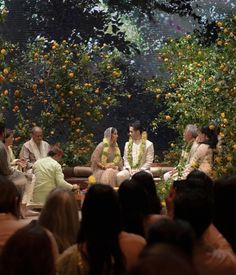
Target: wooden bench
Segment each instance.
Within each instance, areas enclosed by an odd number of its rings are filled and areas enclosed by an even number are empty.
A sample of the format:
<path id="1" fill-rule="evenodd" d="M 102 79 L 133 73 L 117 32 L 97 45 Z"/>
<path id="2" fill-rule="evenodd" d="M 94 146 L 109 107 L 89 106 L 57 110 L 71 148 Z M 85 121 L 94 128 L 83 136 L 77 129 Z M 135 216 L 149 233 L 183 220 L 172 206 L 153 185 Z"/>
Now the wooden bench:
<path id="1" fill-rule="evenodd" d="M 66 181 L 72 184 L 77 184 L 79 185 L 81 190 L 86 189 L 88 185 L 88 178 L 91 174 L 92 176 L 92 171 L 91 167 L 83 166 L 76 166 L 74 167 L 65 167 L 63 170 L 64 176 Z"/>

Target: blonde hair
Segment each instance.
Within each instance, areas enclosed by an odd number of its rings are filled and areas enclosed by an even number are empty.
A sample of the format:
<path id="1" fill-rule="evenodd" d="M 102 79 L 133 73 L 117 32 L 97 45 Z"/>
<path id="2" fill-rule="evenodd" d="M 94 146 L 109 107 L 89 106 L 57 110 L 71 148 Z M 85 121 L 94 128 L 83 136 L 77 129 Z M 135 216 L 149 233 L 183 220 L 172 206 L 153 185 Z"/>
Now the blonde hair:
<path id="1" fill-rule="evenodd" d="M 72 192 L 61 188 L 56 188 L 50 192 L 48 196 L 45 204 L 41 212 L 39 219 L 39 224 L 40 224 L 52 232 L 55 238 L 58 245 L 59 251 L 61 253 L 67 248 L 72 245 L 76 243 L 79 226 L 79 221 L 78 208 L 77 203 L 74 196 Z"/>

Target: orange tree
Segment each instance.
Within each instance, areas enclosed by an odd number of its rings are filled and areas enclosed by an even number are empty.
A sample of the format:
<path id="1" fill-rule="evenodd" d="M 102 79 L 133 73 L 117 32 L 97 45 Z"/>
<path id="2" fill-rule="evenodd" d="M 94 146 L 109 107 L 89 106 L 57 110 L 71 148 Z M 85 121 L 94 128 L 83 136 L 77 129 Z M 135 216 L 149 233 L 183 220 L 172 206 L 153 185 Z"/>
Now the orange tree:
<path id="1" fill-rule="evenodd" d="M 122 72 L 114 65 L 118 58 L 116 53 L 110 51 L 106 45 L 101 46 L 93 45 L 85 46 L 64 41 L 60 44 L 55 41 L 49 42 L 42 38 L 33 43 L 29 44 L 26 50 L 22 51 L 7 44 L 1 44 L 1 72 L 0 76 L 1 86 L 1 92 L 0 103 L 2 107 L 3 117 L 10 117 L 16 119 L 16 131 L 22 142 L 29 138 L 29 131 L 33 125 L 38 125 L 44 128 L 46 139 L 52 142 L 60 142 L 65 150 L 65 159 L 66 163 L 71 165 L 86 162 L 91 152 L 93 136 L 91 125 L 100 121 L 108 107 L 116 103 L 116 96 L 123 96 L 122 89 Z"/>
<path id="2" fill-rule="evenodd" d="M 159 58 L 162 58 L 165 68 L 169 73 L 168 83 L 164 82 L 160 85 L 160 82 L 156 80 L 149 81 L 148 86 L 156 93 L 156 97 L 158 102 L 165 105 L 165 110 L 160 115 L 159 119 L 153 121 L 153 126 L 157 127 L 158 123 L 165 122 L 182 134 L 184 127 L 189 123 L 194 123 L 200 126 L 208 125 L 212 128 L 217 127 L 220 131 L 219 135 L 222 139 L 224 144 L 223 149 L 215 159 L 215 164 L 216 176 L 228 174 L 236 173 L 236 142 L 235 138 L 236 128 L 236 76 L 235 72 L 236 64 L 236 15 L 231 18 L 217 23 L 218 29 L 218 37 L 214 43 L 206 47 L 200 43 L 197 34 L 187 35 L 180 39 L 171 39 L 161 48 Z M 171 156 L 176 155 L 176 151 L 172 151 Z M 172 147 L 180 148 L 176 145 L 172 144 Z"/>

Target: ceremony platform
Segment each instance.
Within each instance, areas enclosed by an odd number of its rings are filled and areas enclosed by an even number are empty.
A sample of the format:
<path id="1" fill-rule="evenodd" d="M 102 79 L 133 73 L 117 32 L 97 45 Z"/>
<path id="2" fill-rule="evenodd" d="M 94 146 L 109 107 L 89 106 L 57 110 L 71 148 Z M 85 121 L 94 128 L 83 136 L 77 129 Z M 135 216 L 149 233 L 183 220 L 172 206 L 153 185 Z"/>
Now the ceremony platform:
<path id="1" fill-rule="evenodd" d="M 87 188 L 88 182 L 88 177 L 93 174 L 92 173 L 91 167 L 83 166 L 77 166 L 73 167 L 65 167 L 63 170 L 64 175 L 66 181 L 72 184 L 76 184 L 80 185 L 80 189 L 82 190 L 86 188 Z M 153 163 L 152 167 L 151 168 L 151 172 L 156 183 L 162 178 L 163 174 L 169 171 L 173 168 L 167 163 Z"/>

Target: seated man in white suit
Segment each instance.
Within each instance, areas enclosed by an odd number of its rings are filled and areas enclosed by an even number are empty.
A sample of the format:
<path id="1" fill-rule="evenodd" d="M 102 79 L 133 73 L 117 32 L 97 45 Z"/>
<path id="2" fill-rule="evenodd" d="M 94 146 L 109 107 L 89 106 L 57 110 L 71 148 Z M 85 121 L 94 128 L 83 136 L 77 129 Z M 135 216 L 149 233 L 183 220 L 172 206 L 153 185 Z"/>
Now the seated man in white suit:
<path id="1" fill-rule="evenodd" d="M 128 179 L 136 173 L 142 170 L 149 172 L 154 159 L 154 148 L 153 143 L 147 140 L 147 136 L 146 132 L 144 132 L 142 127 L 139 121 L 135 121 L 135 122 L 129 125 L 129 137 L 130 135 L 129 141 L 125 143 L 124 158 L 124 167 L 122 171 L 117 174 L 117 182 L 119 186 L 124 180 Z"/>
<path id="2" fill-rule="evenodd" d="M 165 173 L 163 177 L 165 181 L 169 180 L 174 180 L 186 178 L 183 175 L 185 170 L 189 165 L 190 161 L 199 146 L 198 141 L 197 143 L 196 138 L 198 134 L 198 130 L 197 126 L 192 124 L 188 124 L 185 128 L 183 135 L 183 137 L 185 144 L 184 148 L 182 150 L 180 159 L 178 164 L 175 168 L 170 171 L 166 173 Z"/>

